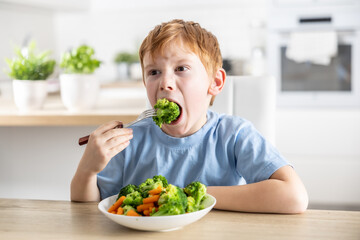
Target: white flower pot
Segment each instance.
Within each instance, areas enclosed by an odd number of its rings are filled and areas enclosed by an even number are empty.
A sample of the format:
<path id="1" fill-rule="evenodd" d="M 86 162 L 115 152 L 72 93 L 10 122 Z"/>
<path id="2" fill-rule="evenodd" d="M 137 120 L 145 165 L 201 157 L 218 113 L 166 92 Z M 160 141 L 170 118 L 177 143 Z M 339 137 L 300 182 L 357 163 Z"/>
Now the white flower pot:
<path id="1" fill-rule="evenodd" d="M 137 63 L 132 63 L 130 66 L 130 78 L 133 80 L 141 80 L 142 78 L 142 71 L 140 62 L 135 62 Z"/>
<path id="2" fill-rule="evenodd" d="M 47 80 L 13 80 L 13 92 L 14 100 L 15 104 L 20 111 L 25 112 L 42 109 L 47 95 Z"/>
<path id="3" fill-rule="evenodd" d="M 129 68 L 129 64 L 127 63 L 118 63 L 117 65 L 116 63 L 117 75 L 117 79 L 122 80 L 129 80 L 129 73 L 130 69 Z"/>
<path id="4" fill-rule="evenodd" d="M 60 86 L 61 98 L 63 103 L 68 110 L 75 112 L 93 109 L 96 103 L 99 91 L 99 82 L 94 74 L 60 74 Z"/>

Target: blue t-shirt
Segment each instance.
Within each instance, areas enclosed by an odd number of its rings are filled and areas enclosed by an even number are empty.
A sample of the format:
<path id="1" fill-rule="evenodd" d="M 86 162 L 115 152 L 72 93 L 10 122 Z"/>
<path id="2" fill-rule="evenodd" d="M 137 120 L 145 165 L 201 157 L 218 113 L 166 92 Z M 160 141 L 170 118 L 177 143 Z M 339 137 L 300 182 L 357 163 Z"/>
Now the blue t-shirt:
<path id="1" fill-rule="evenodd" d="M 132 126 L 134 136 L 128 147 L 111 159 L 107 166 L 98 174 L 97 181 L 102 199 L 118 193 L 120 189 L 128 184 L 138 185 L 147 179 L 157 175 L 162 175 L 166 177 L 169 183 L 182 187 L 193 181 L 199 181 L 208 186 L 230 186 L 257 182 L 268 179 L 276 170 L 288 163 L 279 153 L 254 127 L 249 121 L 239 117 L 219 114 L 209 110 L 207 114 L 207 122 L 201 129 L 188 137 L 180 138 L 171 137 L 165 133 L 155 124 L 151 118 L 146 119 Z"/>

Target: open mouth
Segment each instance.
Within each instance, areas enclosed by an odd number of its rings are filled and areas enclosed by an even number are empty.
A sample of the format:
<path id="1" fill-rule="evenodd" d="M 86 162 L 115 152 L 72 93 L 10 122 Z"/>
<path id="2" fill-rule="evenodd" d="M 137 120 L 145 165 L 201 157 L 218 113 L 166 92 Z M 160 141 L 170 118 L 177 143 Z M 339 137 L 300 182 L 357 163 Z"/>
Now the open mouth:
<path id="1" fill-rule="evenodd" d="M 168 101 L 171 101 L 178 105 L 180 113 L 178 117 L 170 123 L 170 125 L 174 125 L 178 123 L 181 119 L 182 115 L 182 108 L 177 102 L 170 100 Z"/>
<path id="2" fill-rule="evenodd" d="M 154 106 L 155 109 L 157 109 L 157 114 L 154 118 L 155 123 L 161 128 L 162 124 L 174 125 L 180 122 L 180 121 L 182 117 L 182 108 L 180 104 L 173 100 L 169 98 L 166 98 L 162 97 L 164 98 L 159 98 Z"/>
<path id="3" fill-rule="evenodd" d="M 169 124 L 172 125 L 174 125 L 178 123 L 179 122 L 180 122 L 182 115 L 182 109 L 180 105 L 178 104 L 177 104 L 179 107 L 180 113 L 178 117 L 173 121 Z"/>

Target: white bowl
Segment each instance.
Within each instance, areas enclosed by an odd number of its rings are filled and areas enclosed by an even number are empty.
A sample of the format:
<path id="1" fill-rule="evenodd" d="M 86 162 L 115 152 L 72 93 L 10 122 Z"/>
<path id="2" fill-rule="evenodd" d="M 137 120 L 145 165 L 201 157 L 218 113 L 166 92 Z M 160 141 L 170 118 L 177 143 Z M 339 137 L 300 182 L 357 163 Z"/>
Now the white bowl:
<path id="1" fill-rule="evenodd" d="M 120 215 L 112 214 L 107 211 L 110 206 L 116 201 L 117 195 L 114 195 L 105 199 L 101 201 L 98 205 L 99 210 L 107 217 L 117 223 L 126 227 L 139 230 L 148 231 L 166 231 L 175 230 L 194 222 L 202 218 L 215 206 L 216 200 L 213 196 L 207 194 L 207 198 L 204 203 L 205 209 L 195 212 L 178 215 L 167 216 L 145 217 L 137 217 Z"/>

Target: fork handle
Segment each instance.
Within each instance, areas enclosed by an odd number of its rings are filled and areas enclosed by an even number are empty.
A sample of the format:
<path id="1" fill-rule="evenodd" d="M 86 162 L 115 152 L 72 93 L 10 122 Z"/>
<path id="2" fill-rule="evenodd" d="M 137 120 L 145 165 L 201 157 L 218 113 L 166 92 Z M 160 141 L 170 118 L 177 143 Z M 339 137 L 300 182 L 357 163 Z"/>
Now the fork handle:
<path id="1" fill-rule="evenodd" d="M 89 139 L 90 135 L 89 135 L 79 138 L 78 143 L 80 146 L 87 144 Z M 123 128 L 123 124 L 121 121 L 118 125 L 113 128 L 114 129 L 119 128 Z"/>

